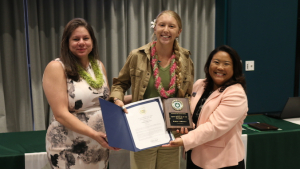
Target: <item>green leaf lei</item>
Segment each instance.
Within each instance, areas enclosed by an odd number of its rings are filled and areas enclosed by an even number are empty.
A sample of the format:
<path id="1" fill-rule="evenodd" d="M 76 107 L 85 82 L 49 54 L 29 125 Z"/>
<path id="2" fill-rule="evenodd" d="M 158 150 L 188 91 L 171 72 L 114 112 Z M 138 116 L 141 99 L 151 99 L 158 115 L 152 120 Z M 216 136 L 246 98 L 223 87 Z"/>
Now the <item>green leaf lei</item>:
<path id="1" fill-rule="evenodd" d="M 86 71 L 78 64 L 77 63 L 78 72 L 81 78 L 82 78 L 93 88 L 97 89 L 101 88 L 104 82 L 102 73 L 101 72 L 98 65 L 95 60 L 96 59 L 92 59 L 92 57 L 89 57 L 89 62 L 90 62 L 96 78 L 94 81 L 90 74 Z"/>

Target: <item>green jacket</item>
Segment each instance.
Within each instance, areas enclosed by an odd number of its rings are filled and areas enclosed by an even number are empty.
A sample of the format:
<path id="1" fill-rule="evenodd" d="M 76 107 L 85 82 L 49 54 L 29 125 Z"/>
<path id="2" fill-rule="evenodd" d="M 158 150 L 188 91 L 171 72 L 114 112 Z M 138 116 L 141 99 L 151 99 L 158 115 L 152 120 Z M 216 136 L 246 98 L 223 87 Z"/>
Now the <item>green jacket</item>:
<path id="1" fill-rule="evenodd" d="M 150 64 L 150 49 L 151 43 L 143 46 L 139 48 L 132 51 L 131 52 L 128 57 L 125 64 L 119 73 L 118 77 L 113 79 L 113 84 L 111 90 L 110 100 L 113 100 L 114 97 L 121 99 L 123 102 L 124 95 L 127 90 L 131 87 L 132 95 L 132 102 L 138 101 L 143 99 L 143 96 L 146 90 L 151 74 L 151 70 L 152 68 Z M 180 47 L 179 51 L 180 55 L 181 69 L 181 73 L 182 81 L 176 97 L 188 97 L 191 95 L 194 79 L 194 68 L 193 63 L 189 56 L 190 55 L 190 51 Z"/>

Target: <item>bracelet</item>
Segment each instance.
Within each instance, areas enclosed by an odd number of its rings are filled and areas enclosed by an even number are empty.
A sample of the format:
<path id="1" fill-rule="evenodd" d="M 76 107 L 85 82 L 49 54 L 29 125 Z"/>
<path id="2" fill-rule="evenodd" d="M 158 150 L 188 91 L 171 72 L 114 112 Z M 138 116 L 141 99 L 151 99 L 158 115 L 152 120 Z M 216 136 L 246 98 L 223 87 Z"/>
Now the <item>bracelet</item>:
<path id="1" fill-rule="evenodd" d="M 114 99 L 114 103 L 118 100 L 119 100 L 121 99 L 118 98 Z"/>

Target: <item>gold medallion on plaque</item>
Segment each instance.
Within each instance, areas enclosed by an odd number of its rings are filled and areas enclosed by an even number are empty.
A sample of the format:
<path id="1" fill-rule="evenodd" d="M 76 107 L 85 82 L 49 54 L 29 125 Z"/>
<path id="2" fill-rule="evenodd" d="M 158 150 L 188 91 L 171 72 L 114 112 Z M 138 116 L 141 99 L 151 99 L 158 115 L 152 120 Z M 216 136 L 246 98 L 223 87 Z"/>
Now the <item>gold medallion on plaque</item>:
<path id="1" fill-rule="evenodd" d="M 182 110 L 183 106 L 183 103 L 179 100 L 173 100 L 172 103 L 172 107 L 173 109 L 178 111 Z"/>

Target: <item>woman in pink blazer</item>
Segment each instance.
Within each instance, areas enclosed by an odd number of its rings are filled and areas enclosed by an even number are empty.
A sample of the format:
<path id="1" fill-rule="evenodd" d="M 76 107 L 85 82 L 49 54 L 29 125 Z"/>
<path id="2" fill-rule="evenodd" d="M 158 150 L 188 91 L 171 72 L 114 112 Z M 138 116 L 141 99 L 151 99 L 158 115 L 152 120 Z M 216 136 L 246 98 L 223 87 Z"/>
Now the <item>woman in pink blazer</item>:
<path id="1" fill-rule="evenodd" d="M 187 169 L 217 169 L 221 168 L 232 169 L 244 169 L 245 167 L 244 161 L 245 153 L 243 143 L 241 139 L 242 129 L 242 125 L 247 114 L 248 108 L 247 97 L 245 92 L 246 88 L 246 83 L 242 71 L 242 67 L 239 56 L 235 50 L 228 46 L 224 45 L 217 48 L 211 52 L 205 66 L 206 79 L 199 79 L 194 83 L 192 95 L 190 103 L 193 114 L 193 121 L 195 125 L 195 129 L 189 132 L 185 129 L 181 128 L 181 133 L 187 133 L 169 143 L 166 147 L 177 146 L 183 146 L 187 152 Z"/>

